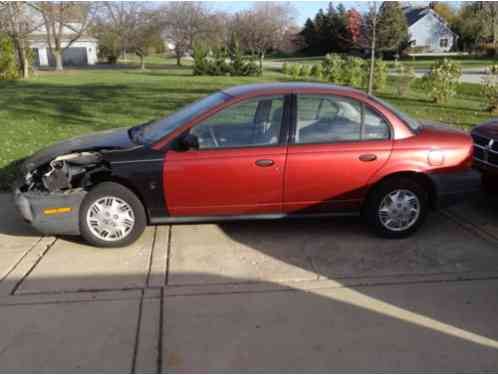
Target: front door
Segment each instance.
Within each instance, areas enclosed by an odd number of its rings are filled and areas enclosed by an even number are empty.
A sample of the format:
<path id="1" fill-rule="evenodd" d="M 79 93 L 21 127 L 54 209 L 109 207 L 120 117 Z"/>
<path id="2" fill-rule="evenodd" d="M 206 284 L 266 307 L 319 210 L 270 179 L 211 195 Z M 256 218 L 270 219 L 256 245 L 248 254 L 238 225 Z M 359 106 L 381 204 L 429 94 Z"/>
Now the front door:
<path id="1" fill-rule="evenodd" d="M 328 95 L 297 95 L 297 111 L 293 134 L 293 141 L 289 144 L 286 171 L 284 206 L 284 213 L 308 213 L 357 210 L 365 194 L 368 180 L 375 172 L 385 164 L 391 152 L 392 146 L 390 127 L 384 118 L 362 103 L 347 97 Z"/>
<path id="2" fill-rule="evenodd" d="M 252 98 L 233 105 L 215 114 L 199 124 L 193 126 L 188 133 L 198 138 L 199 148 L 186 150 L 176 149 L 167 151 L 164 169 L 164 185 L 166 202 L 170 216 L 200 216 L 265 214 L 280 213 L 282 209 L 284 168 L 286 159 L 286 145 L 287 119 L 285 115 L 288 105 L 285 95 Z"/>

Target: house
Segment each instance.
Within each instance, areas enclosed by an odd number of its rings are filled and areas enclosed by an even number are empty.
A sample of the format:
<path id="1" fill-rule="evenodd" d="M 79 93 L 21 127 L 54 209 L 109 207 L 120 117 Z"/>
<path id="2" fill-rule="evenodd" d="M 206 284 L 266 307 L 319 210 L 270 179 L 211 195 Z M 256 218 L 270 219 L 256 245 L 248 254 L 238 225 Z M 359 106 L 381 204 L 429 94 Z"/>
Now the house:
<path id="1" fill-rule="evenodd" d="M 63 51 L 63 62 L 64 66 L 78 66 L 95 65 L 97 62 L 97 57 L 98 43 L 96 38 L 84 34 Z M 29 35 L 28 41 L 34 53 L 34 65 L 40 67 L 55 66 L 55 60 L 49 49 L 45 27 L 42 26 Z M 63 31 L 62 46 L 64 48 L 73 40 L 76 34 L 73 30 L 77 30 L 79 25 L 75 24 L 71 28 L 65 27 Z"/>
<path id="2" fill-rule="evenodd" d="M 402 8 L 406 17 L 410 36 L 410 47 L 418 52 L 427 52 L 438 53 L 449 52 L 456 43 L 458 35 L 453 32 L 446 23 L 434 10 L 427 6 L 413 6 L 409 5 Z"/>

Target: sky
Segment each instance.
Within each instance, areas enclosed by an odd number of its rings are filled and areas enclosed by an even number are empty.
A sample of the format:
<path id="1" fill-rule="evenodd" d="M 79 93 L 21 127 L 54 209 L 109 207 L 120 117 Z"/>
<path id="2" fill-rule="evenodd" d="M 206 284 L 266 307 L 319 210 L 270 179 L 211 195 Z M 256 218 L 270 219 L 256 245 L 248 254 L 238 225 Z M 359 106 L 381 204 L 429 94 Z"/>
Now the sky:
<path id="1" fill-rule="evenodd" d="M 329 1 L 290 1 L 296 10 L 295 19 L 298 25 L 303 26 L 307 18 L 311 18 L 313 19 L 319 9 L 327 9 Z M 208 2 L 210 9 L 224 11 L 230 13 L 234 13 L 241 10 L 251 9 L 253 1 L 210 1 Z M 343 1 L 341 2 L 347 9 L 353 7 L 359 10 L 365 10 L 368 4 L 366 2 L 358 1 Z M 428 1 L 411 1 L 412 4 L 428 4 Z M 452 0 L 450 3 L 455 6 L 459 3 Z M 338 4 L 340 1 L 334 1 L 333 4 Z"/>

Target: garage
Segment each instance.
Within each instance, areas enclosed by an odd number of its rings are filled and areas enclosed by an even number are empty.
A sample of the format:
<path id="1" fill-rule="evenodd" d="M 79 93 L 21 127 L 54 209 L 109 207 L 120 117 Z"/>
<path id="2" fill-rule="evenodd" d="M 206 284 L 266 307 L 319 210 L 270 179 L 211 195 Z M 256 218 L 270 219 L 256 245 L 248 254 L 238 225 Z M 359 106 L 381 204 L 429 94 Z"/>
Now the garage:
<path id="1" fill-rule="evenodd" d="M 81 66 L 88 65 L 87 49 L 83 47 L 71 47 L 63 50 L 63 62 L 64 66 Z M 55 66 L 55 59 L 53 54 L 49 53 L 49 66 Z"/>

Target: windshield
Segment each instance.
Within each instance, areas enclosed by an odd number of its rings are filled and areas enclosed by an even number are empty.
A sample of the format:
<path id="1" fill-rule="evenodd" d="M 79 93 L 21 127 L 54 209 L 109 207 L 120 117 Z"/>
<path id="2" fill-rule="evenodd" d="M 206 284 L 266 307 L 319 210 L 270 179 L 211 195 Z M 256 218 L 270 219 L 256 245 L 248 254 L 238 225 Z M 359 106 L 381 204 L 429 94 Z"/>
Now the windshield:
<path id="1" fill-rule="evenodd" d="M 192 103 L 178 111 L 165 118 L 133 128 L 130 131 L 137 143 L 151 144 L 156 142 L 178 128 L 198 115 L 204 112 L 210 108 L 222 103 L 230 97 L 222 92 L 217 92 Z"/>
<path id="2" fill-rule="evenodd" d="M 376 97 L 371 97 L 370 95 L 370 98 L 378 102 L 384 106 L 391 111 L 398 117 L 412 130 L 416 132 L 420 129 L 421 126 L 419 122 L 411 117 L 405 113 L 396 108 L 390 104 Z"/>

